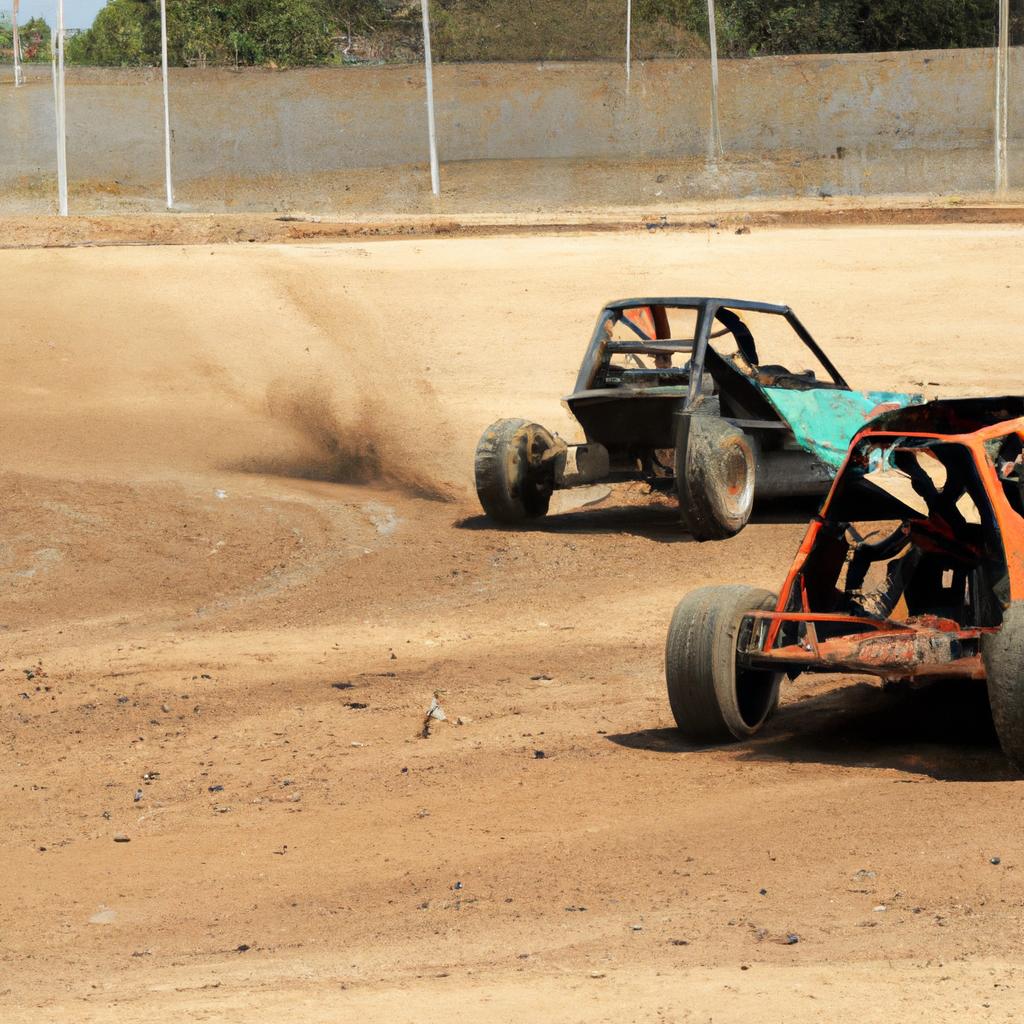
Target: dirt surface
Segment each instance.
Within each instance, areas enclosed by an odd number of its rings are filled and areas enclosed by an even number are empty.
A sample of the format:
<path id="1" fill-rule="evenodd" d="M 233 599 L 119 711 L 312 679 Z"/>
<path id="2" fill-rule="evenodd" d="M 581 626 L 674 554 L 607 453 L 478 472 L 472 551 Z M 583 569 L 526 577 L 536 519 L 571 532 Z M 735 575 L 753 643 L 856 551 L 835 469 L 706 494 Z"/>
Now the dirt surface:
<path id="1" fill-rule="evenodd" d="M 562 407 L 601 301 L 634 294 L 721 294 L 790 302 L 854 384 L 945 393 L 1020 392 L 1019 300 L 1011 286 L 1024 241 L 1015 227 L 928 227 L 620 233 L 409 241 L 6 251 L 0 255 L 0 427 L 4 441 L 0 629 L 0 768 L 5 787 L 0 885 L 0 1018 L 6 1022 L 295 1021 L 940 1021 L 1017 1019 L 1022 1008 L 1024 899 L 1023 787 L 997 750 L 981 689 L 964 685 L 893 693 L 842 676 L 789 685 L 780 715 L 758 741 L 717 750 L 687 750 L 671 731 L 660 660 L 670 610 L 687 589 L 718 580 L 777 587 L 803 532 L 807 508 L 772 508 L 731 542 L 694 544 L 677 527 L 673 510 L 627 488 L 518 533 L 494 529 L 479 516 L 469 479 L 476 436 L 495 417 L 518 414 L 570 433 Z M 421 735 L 435 693 L 448 718 Z"/>
<path id="2" fill-rule="evenodd" d="M 1011 225 L 1024 223 L 1024 194 L 1014 193 L 999 201 L 985 195 L 835 197 L 703 200 L 689 203 L 651 197 L 598 205 L 567 205 L 561 195 L 543 195 L 527 206 L 480 209 L 457 193 L 408 210 L 397 204 L 378 206 L 369 200 L 351 211 L 320 214 L 307 212 L 310 206 L 284 206 L 284 212 L 229 212 L 206 214 L 180 209 L 171 216 L 156 211 L 155 205 L 125 213 L 77 214 L 67 218 L 11 212 L 10 207 L 0 207 L 0 250 L 43 247 L 100 247 L 112 245 L 186 245 L 282 242 L 321 240 L 559 234 L 644 230 L 652 233 L 741 231 L 770 227 L 904 226 L 943 225 Z"/>

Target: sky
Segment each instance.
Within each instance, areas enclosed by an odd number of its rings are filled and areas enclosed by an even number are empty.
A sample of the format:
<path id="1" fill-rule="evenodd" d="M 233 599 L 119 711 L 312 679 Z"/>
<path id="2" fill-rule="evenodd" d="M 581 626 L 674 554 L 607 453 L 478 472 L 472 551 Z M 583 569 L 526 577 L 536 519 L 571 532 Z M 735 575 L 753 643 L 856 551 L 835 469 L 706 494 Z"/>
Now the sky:
<path id="1" fill-rule="evenodd" d="M 66 28 L 86 28 L 90 26 L 100 8 L 104 6 L 106 0 L 64 0 L 65 24 Z M 56 21 L 56 0 L 21 0 L 19 11 L 19 21 L 23 23 L 36 16 L 43 16 L 52 27 Z M 9 10 L 11 6 L 10 0 L 0 0 L 0 9 Z"/>

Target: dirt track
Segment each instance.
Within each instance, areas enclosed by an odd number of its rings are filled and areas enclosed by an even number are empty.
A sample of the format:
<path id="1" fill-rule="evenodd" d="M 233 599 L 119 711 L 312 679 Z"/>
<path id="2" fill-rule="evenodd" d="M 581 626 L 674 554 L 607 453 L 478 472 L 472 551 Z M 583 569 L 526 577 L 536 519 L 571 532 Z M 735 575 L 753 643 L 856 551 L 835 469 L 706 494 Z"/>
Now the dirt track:
<path id="1" fill-rule="evenodd" d="M 801 536 L 807 509 L 774 509 L 730 543 L 694 545 L 676 529 L 672 511 L 626 491 L 518 534 L 493 529 L 479 517 L 469 486 L 473 444 L 490 419 L 519 414 L 567 431 L 558 397 L 568 389 L 600 302 L 619 295 L 717 293 L 791 302 L 856 386 L 924 387 L 930 393 L 1020 392 L 1019 300 L 1011 286 L 1024 241 L 1011 227 L 916 227 L 494 238 L 279 246 L 34 250 L 0 253 L 0 309 L 14 313 L 0 335 L 0 427 L 4 439 L 0 699 L 5 710 L 0 765 L 6 787 L 0 889 L 0 1018 L 5 1021 L 439 1021 L 575 1020 L 814 1021 L 1012 1019 L 1021 1013 L 1024 790 L 997 751 L 981 693 L 964 686 L 895 695 L 844 678 L 794 685 L 764 738 L 735 748 L 691 752 L 675 742 L 663 690 L 661 655 L 667 616 L 683 591 L 706 582 L 737 580 L 776 587 Z M 423 715 L 435 690 L 450 719 L 421 739 Z"/>

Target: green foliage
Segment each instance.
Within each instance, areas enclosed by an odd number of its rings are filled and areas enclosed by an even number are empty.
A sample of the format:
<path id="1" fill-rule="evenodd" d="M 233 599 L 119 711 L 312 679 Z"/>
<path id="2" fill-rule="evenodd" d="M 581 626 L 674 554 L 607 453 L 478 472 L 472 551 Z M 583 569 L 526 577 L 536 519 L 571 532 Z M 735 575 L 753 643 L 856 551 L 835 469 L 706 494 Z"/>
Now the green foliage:
<path id="1" fill-rule="evenodd" d="M 178 65 L 260 65 L 285 67 L 345 61 L 414 61 L 422 55 L 420 0 L 168 0 L 169 60 Z M 716 0 L 719 53 L 737 57 L 776 54 L 990 46 L 994 41 L 996 0 Z M 435 56 L 439 61 L 621 59 L 624 51 L 624 0 L 431 0 Z M 68 42 L 68 61 L 106 65 L 156 64 L 159 60 L 159 0 L 109 0 L 90 30 Z M 633 54 L 637 59 L 707 54 L 707 0 L 633 0 Z M 41 19 L 33 20 L 46 31 L 39 51 L 48 59 L 49 29 Z"/>
<path id="2" fill-rule="evenodd" d="M 23 23 L 19 23 L 19 33 L 22 52 L 26 62 L 41 62 L 50 60 L 50 49 L 51 31 L 47 22 L 42 17 L 34 17 Z"/>
<path id="3" fill-rule="evenodd" d="M 995 2 L 985 0 L 869 0 L 717 0 L 720 51 L 725 55 L 744 56 L 764 54 L 891 51 L 889 50 L 992 46 L 995 29 Z"/>
<path id="4" fill-rule="evenodd" d="M 97 65 L 141 65 L 153 62 L 159 55 L 159 5 L 153 0 L 108 0 L 106 6 L 101 9 L 90 29 L 67 42 L 66 59 L 69 63 Z"/>
<path id="5" fill-rule="evenodd" d="M 333 54 L 333 20 L 325 0 L 186 0 L 168 0 L 168 30 L 175 63 L 192 64 L 246 64 L 280 66 L 318 65 L 328 62 Z"/>
<path id="6" fill-rule="evenodd" d="M 624 29 L 625 4 L 620 0 L 435 0 L 432 11 L 436 56 L 441 61 L 622 59 L 625 44 Z M 704 16 L 703 0 L 636 0 L 633 18 L 633 51 L 636 56 L 691 56 L 708 51 L 693 26 Z"/>
<path id="7" fill-rule="evenodd" d="M 277 66 L 313 65 L 327 62 L 333 54 L 332 21 L 324 0 L 167 0 L 169 62 L 176 64 L 251 64 Z M 107 0 L 90 29 L 68 42 L 67 57 L 71 63 L 121 66 L 159 63 L 160 54 L 159 0 Z"/>
<path id="8" fill-rule="evenodd" d="M 860 6 L 858 48 L 868 51 L 880 51 L 890 49 L 933 49 L 993 46 L 996 42 L 996 4 L 991 0 L 917 0 L 903 4 L 861 2 Z"/>

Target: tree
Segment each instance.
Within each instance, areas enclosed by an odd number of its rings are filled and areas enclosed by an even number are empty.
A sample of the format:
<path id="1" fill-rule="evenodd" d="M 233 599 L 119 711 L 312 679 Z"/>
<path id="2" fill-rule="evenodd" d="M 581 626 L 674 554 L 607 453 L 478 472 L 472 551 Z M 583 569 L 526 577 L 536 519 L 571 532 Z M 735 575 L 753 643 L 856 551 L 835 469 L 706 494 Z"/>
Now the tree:
<path id="1" fill-rule="evenodd" d="M 288 66 L 326 63 L 333 54 L 332 23 L 324 0 L 167 0 L 169 60 L 175 64 L 262 64 Z M 107 0 L 90 29 L 68 42 L 67 58 L 72 63 L 123 66 L 159 63 L 160 57 L 159 0 Z"/>
<path id="2" fill-rule="evenodd" d="M 24 24 L 19 26 L 19 35 L 23 56 L 26 61 L 48 61 L 50 57 L 51 30 L 47 22 L 42 17 L 34 17 Z"/>
<path id="3" fill-rule="evenodd" d="M 153 63 L 159 54 L 159 11 L 158 0 L 108 0 L 107 4 L 100 10 L 91 28 L 68 41 L 65 55 L 68 62 L 77 64 L 130 66 Z"/>

